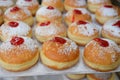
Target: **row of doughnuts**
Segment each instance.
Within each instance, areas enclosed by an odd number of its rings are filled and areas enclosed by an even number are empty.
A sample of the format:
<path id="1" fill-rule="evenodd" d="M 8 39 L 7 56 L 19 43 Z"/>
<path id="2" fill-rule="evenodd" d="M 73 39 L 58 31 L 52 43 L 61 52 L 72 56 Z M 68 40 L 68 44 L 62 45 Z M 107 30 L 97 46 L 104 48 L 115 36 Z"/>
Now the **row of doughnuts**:
<path id="1" fill-rule="evenodd" d="M 67 74 L 66 76 L 71 80 L 80 80 L 86 77 L 87 77 L 87 80 L 116 80 L 115 73 L 95 73 L 97 74 L 93 73 L 95 74 Z"/>

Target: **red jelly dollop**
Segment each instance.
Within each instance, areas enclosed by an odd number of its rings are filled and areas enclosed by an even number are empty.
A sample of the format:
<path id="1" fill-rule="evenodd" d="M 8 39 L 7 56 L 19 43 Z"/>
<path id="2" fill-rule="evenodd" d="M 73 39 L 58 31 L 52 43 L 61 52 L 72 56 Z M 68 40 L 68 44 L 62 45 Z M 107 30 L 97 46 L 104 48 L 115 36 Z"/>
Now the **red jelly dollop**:
<path id="1" fill-rule="evenodd" d="M 109 46 L 109 43 L 108 42 L 104 40 L 99 38 L 95 38 L 94 40 L 99 43 L 100 46 L 105 47 Z"/>
<path id="2" fill-rule="evenodd" d="M 76 14 L 81 14 L 83 13 L 79 10 L 74 9 L 76 10 L 72 11 Z"/>
<path id="3" fill-rule="evenodd" d="M 33 0 L 24 0 L 29 2 Z"/>
<path id="4" fill-rule="evenodd" d="M 16 6 L 14 7 L 9 11 L 14 12 L 20 10 L 20 8 L 19 8 Z"/>
<path id="5" fill-rule="evenodd" d="M 78 20 L 77 25 L 83 24 L 87 24 L 87 22 L 83 21 L 79 21 Z"/>
<path id="6" fill-rule="evenodd" d="M 42 23 L 41 22 L 40 26 L 48 26 L 50 23 L 50 21 Z"/>
<path id="7" fill-rule="evenodd" d="M 112 25 L 114 26 L 118 26 L 120 29 L 120 20 L 118 21 L 114 24 Z"/>
<path id="8" fill-rule="evenodd" d="M 112 8 L 114 6 L 110 5 L 104 5 L 104 7 L 108 8 Z"/>
<path id="9" fill-rule="evenodd" d="M 65 44 L 66 42 L 66 40 L 60 37 L 56 37 L 52 40 L 55 42 L 57 42 L 61 44 Z"/>
<path id="10" fill-rule="evenodd" d="M 17 27 L 19 24 L 20 23 L 14 22 L 10 22 L 8 23 L 10 27 Z"/>
<path id="11" fill-rule="evenodd" d="M 12 43 L 10 44 L 17 46 L 23 44 L 24 40 L 23 38 L 19 37 L 13 37 L 10 42 Z"/>
<path id="12" fill-rule="evenodd" d="M 53 10 L 54 8 L 55 7 L 49 6 L 48 5 L 47 9 Z"/>

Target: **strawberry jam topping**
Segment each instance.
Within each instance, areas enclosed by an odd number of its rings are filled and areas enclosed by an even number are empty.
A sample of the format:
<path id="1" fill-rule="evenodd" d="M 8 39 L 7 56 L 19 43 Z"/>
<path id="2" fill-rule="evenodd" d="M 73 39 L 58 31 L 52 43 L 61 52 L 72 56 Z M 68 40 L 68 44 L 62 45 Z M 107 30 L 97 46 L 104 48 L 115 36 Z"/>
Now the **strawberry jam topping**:
<path id="1" fill-rule="evenodd" d="M 94 40 L 99 43 L 100 46 L 104 47 L 108 47 L 109 45 L 109 43 L 108 42 L 104 40 L 99 38 L 95 38 Z"/>
<path id="2" fill-rule="evenodd" d="M 53 10 L 54 8 L 55 7 L 49 6 L 48 5 L 47 9 Z"/>
<path id="3" fill-rule="evenodd" d="M 50 21 L 42 23 L 39 25 L 43 27 L 44 26 L 48 26 L 50 23 Z"/>
<path id="4" fill-rule="evenodd" d="M 66 42 L 66 40 L 60 37 L 56 37 L 52 40 L 55 42 L 57 42 L 61 44 L 65 44 Z"/>
<path id="5" fill-rule="evenodd" d="M 19 37 L 13 37 L 10 42 L 12 43 L 10 44 L 17 46 L 23 44 L 24 40 L 23 38 Z"/>
<path id="6" fill-rule="evenodd" d="M 10 22 L 8 23 L 10 27 L 14 27 L 13 28 L 18 26 L 20 24 L 16 22 Z"/>
<path id="7" fill-rule="evenodd" d="M 26 0 L 24 1 L 30 2 L 33 0 Z"/>
<path id="8" fill-rule="evenodd" d="M 21 9 L 16 6 L 14 7 L 9 11 L 13 12 L 18 11 Z"/>
<path id="9" fill-rule="evenodd" d="M 72 11 L 76 14 L 81 14 L 83 13 L 79 10 L 74 9 L 76 10 Z"/>
<path id="10" fill-rule="evenodd" d="M 114 24 L 112 25 L 115 26 L 116 26 L 120 28 L 120 20 L 118 21 Z"/>
<path id="11" fill-rule="evenodd" d="M 84 21 L 83 21 L 79 21 L 78 20 L 77 25 L 84 25 L 88 23 Z"/>
<path id="12" fill-rule="evenodd" d="M 104 7 L 108 8 L 112 8 L 114 6 L 110 5 L 104 5 Z"/>

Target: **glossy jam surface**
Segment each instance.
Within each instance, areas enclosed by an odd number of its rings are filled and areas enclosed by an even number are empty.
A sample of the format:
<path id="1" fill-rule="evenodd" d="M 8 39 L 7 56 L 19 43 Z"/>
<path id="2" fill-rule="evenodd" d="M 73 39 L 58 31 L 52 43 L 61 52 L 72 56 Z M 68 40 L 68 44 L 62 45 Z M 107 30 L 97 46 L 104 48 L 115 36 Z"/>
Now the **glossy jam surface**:
<path id="1" fill-rule="evenodd" d="M 104 5 L 104 7 L 109 8 L 113 8 L 113 6 L 111 5 Z"/>
<path id="2" fill-rule="evenodd" d="M 77 25 L 84 25 L 88 23 L 84 21 L 83 21 L 79 21 L 78 20 Z"/>
<path id="3" fill-rule="evenodd" d="M 76 10 L 72 11 L 76 14 L 81 14 L 83 13 L 79 10 L 74 9 Z"/>
<path id="4" fill-rule="evenodd" d="M 50 23 L 50 21 L 46 22 L 40 24 L 41 27 L 48 26 Z"/>
<path id="5" fill-rule="evenodd" d="M 24 43 L 24 39 L 20 37 L 13 37 L 10 42 L 11 42 L 11 44 L 16 46 L 20 45 Z"/>
<path id="6" fill-rule="evenodd" d="M 20 8 L 16 6 L 14 7 L 9 11 L 14 12 L 21 10 L 20 9 Z"/>
<path id="7" fill-rule="evenodd" d="M 57 42 L 61 44 L 65 44 L 66 42 L 66 40 L 60 37 L 56 37 L 52 40 L 55 42 Z"/>
<path id="8" fill-rule="evenodd" d="M 30 2 L 33 0 L 26 0 L 24 1 Z"/>
<path id="9" fill-rule="evenodd" d="M 49 6 L 48 5 L 47 9 L 53 10 L 54 8 L 55 7 Z"/>
<path id="10" fill-rule="evenodd" d="M 120 29 L 120 20 L 118 21 L 114 24 L 112 25 L 114 26 L 118 26 Z"/>
<path id="11" fill-rule="evenodd" d="M 13 28 L 18 26 L 20 24 L 16 22 L 10 22 L 8 23 L 10 27 L 14 27 Z"/>
<path id="12" fill-rule="evenodd" d="M 108 47 L 109 45 L 109 43 L 105 40 L 99 38 L 95 38 L 94 40 L 99 43 L 100 46 L 104 47 Z"/>

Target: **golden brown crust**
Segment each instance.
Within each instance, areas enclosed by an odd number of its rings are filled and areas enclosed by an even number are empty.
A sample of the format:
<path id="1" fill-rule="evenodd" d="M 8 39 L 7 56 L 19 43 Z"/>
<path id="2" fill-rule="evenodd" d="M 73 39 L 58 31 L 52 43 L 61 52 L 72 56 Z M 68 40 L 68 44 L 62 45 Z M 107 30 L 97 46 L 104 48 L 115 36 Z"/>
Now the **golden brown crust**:
<path id="1" fill-rule="evenodd" d="M 48 41 L 44 43 L 42 49 L 42 50 L 47 58 L 60 62 L 66 62 L 71 61 L 75 59 L 79 56 L 79 49 L 75 50 L 77 51 L 71 51 L 70 53 L 66 53 L 70 55 L 67 55 L 63 54 L 65 53 L 58 53 L 58 50 L 61 48 L 59 47 L 63 45 L 56 43 L 52 41 Z M 49 46 L 50 46 L 50 47 L 49 48 Z"/>

